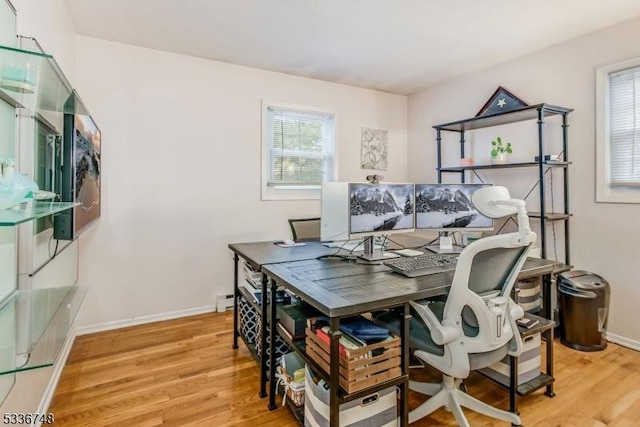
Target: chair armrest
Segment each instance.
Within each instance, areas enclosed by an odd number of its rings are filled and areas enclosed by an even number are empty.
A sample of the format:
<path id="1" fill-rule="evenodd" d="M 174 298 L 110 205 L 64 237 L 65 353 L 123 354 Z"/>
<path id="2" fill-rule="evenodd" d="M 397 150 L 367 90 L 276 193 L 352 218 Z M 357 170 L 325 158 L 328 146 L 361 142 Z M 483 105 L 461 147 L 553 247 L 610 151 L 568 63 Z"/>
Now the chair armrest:
<path id="1" fill-rule="evenodd" d="M 524 318 L 524 309 L 519 305 L 512 301 L 509 301 L 509 312 L 514 321 L 522 318 L 523 316 Z"/>
<path id="2" fill-rule="evenodd" d="M 524 312 L 523 308 L 511 300 L 509 302 L 509 306 L 507 310 L 507 320 L 510 324 L 513 330 L 513 336 L 509 344 L 508 355 L 513 356 L 519 356 L 522 352 L 523 343 L 521 338 L 519 329 L 518 329 L 516 320 L 524 317 Z"/>
<path id="3" fill-rule="evenodd" d="M 436 344 L 441 345 L 447 344 L 455 340 L 461 336 L 461 333 L 460 329 L 453 326 L 445 325 L 441 324 L 439 320 L 427 305 L 423 305 L 413 301 L 409 302 L 430 331 L 431 337 Z"/>

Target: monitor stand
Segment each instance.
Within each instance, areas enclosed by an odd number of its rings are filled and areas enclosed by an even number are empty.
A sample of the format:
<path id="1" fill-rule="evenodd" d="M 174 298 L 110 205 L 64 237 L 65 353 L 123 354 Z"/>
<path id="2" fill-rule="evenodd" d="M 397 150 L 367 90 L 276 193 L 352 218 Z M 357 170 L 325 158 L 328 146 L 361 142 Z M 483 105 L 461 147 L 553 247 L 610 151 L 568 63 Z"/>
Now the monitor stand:
<path id="1" fill-rule="evenodd" d="M 456 245 L 452 245 L 451 247 L 445 248 L 439 245 L 430 245 L 426 247 L 429 251 L 440 254 L 456 254 L 461 253 L 464 248 L 462 246 Z"/>
<path id="2" fill-rule="evenodd" d="M 380 261 L 400 257 L 400 255 L 390 252 L 385 252 L 383 248 L 375 249 L 374 236 L 369 236 L 364 239 L 364 250 L 362 254 L 358 255 L 358 258 L 363 259 L 367 261 Z"/>
<path id="3" fill-rule="evenodd" d="M 439 237 L 439 245 L 430 245 L 426 248 L 431 251 L 439 254 L 443 254 L 452 253 L 454 254 L 462 252 L 463 247 L 458 245 L 454 245 L 452 235 L 449 234 L 449 232 L 442 232 Z"/>

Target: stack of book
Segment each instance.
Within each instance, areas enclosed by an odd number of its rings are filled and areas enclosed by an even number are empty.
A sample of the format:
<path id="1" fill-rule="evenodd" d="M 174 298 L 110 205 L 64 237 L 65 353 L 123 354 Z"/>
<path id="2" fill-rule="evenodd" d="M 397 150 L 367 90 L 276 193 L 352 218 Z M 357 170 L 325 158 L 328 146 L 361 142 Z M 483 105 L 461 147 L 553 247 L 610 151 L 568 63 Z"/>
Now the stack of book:
<path id="1" fill-rule="evenodd" d="M 369 345 L 394 339 L 389 333 L 388 329 L 379 326 L 367 319 L 362 317 L 357 317 L 345 320 L 340 325 L 341 336 L 339 342 L 340 354 L 344 357 L 348 350 L 355 350 L 363 348 Z M 312 320 L 313 328 L 310 322 L 309 326 L 325 344 L 329 345 L 330 341 L 329 333 L 328 319 L 321 317 L 317 317 Z M 377 356 L 376 352 L 373 352 L 367 356 Z"/>
<path id="2" fill-rule="evenodd" d="M 244 267 L 245 278 L 243 286 L 253 297 L 254 301 L 258 304 L 262 304 L 262 273 L 258 271 L 255 271 L 251 265 L 245 262 Z M 282 287 L 278 287 L 276 294 L 276 303 L 280 304 L 281 303 L 287 304 L 291 302 L 291 297 Z"/>

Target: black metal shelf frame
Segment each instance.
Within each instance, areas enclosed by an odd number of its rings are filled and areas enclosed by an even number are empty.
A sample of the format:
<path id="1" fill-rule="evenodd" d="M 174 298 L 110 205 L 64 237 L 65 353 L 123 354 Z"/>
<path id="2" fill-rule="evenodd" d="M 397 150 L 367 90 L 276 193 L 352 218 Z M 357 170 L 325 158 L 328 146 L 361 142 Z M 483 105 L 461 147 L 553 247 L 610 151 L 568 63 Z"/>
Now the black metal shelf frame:
<path id="1" fill-rule="evenodd" d="M 442 183 L 442 173 L 460 173 L 460 183 L 465 183 L 466 171 L 534 167 L 538 168 L 539 180 L 540 209 L 537 215 L 529 215 L 539 219 L 540 227 L 541 258 L 547 258 L 547 233 L 546 229 L 547 221 L 563 221 L 564 225 L 565 264 L 570 264 L 570 250 L 569 217 L 572 215 L 569 210 L 568 167 L 570 163 L 568 159 L 568 115 L 573 109 L 542 103 L 488 116 L 471 118 L 433 126 L 436 131 L 438 183 Z M 538 161 L 521 163 L 443 167 L 442 162 L 442 132 L 459 132 L 460 158 L 465 158 L 465 133 L 468 131 L 517 122 L 536 119 L 538 139 Z M 545 118 L 561 114 L 562 125 L 562 159 L 558 161 L 545 161 L 544 128 Z M 546 192 L 545 173 L 550 167 L 561 168 L 563 172 L 563 189 L 564 207 L 563 212 L 547 212 L 545 197 Z"/>

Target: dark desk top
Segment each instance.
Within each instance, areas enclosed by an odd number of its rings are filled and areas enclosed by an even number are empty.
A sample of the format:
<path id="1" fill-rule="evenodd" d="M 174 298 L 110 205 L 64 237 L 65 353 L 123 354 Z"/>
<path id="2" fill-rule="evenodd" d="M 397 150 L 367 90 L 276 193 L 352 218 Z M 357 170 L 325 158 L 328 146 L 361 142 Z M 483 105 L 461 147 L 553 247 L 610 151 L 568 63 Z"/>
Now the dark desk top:
<path id="1" fill-rule="evenodd" d="M 264 265 L 278 263 L 315 259 L 321 256 L 326 256 L 336 253 L 339 249 L 327 247 L 318 241 L 306 241 L 304 246 L 286 247 L 279 247 L 271 240 L 266 242 L 259 242 L 239 243 L 229 244 L 228 247 L 234 252 L 250 263 L 254 268 L 259 269 Z"/>
<path id="2" fill-rule="evenodd" d="M 382 265 L 369 265 L 332 259 L 312 259 L 307 260 L 265 265 L 262 267 L 265 273 L 301 297 L 329 317 L 342 317 L 399 305 L 414 300 L 447 294 L 454 272 L 448 272 L 414 278 L 407 278 L 394 272 Z M 562 264 L 544 259 L 528 258 L 518 278 L 528 278 L 555 272 Z"/>
<path id="3" fill-rule="evenodd" d="M 295 261 L 315 259 L 321 256 L 333 255 L 338 253 L 339 248 L 333 247 L 327 247 L 318 241 L 305 241 L 303 246 L 287 247 L 279 247 L 272 241 L 259 242 L 235 243 L 227 245 L 231 250 L 250 263 L 255 269 L 260 269 L 263 265 Z M 394 235 L 389 238 L 390 249 L 397 249 L 407 247 L 419 247 L 429 242 L 427 239 L 407 233 Z M 350 252 L 344 249 L 341 253 L 346 254 Z"/>

